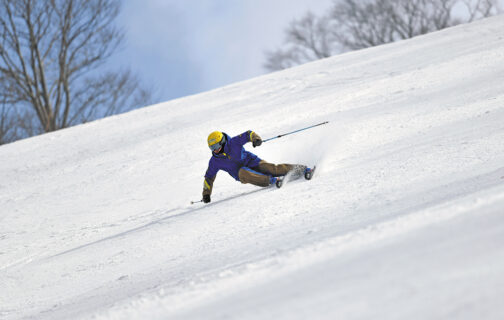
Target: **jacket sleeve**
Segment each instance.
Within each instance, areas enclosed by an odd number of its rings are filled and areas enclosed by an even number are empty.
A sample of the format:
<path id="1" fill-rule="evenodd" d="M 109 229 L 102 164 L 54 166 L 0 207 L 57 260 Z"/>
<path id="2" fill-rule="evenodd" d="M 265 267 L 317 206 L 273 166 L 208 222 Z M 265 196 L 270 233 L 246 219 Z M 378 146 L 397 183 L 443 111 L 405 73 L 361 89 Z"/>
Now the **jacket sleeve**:
<path id="1" fill-rule="evenodd" d="M 213 187 L 213 183 L 216 177 L 215 175 L 213 178 L 209 178 L 205 177 L 204 180 L 203 190 L 202 195 L 211 195 Z"/>
<path id="2" fill-rule="evenodd" d="M 210 160 L 208 168 L 205 174 L 203 188 L 203 195 L 211 195 L 213 187 L 213 184 L 215 180 L 217 173 L 219 170 L 215 168 L 215 167 L 212 162 L 212 160 Z"/>
<path id="3" fill-rule="evenodd" d="M 258 139 L 261 139 L 259 135 L 253 131 L 249 130 L 233 138 L 234 139 L 235 139 L 242 145 L 243 145 L 248 142 L 251 142 Z"/>

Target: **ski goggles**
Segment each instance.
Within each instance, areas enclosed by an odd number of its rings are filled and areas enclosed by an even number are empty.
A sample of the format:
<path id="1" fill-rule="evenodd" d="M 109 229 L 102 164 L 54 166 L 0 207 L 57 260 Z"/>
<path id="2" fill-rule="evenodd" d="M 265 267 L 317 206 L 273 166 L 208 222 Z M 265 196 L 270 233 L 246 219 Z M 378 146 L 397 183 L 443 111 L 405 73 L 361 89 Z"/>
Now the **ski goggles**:
<path id="1" fill-rule="evenodd" d="M 224 138 L 219 142 L 209 146 L 209 148 L 210 148 L 212 152 L 214 152 L 219 149 L 224 145 L 224 140 L 225 140 Z"/>

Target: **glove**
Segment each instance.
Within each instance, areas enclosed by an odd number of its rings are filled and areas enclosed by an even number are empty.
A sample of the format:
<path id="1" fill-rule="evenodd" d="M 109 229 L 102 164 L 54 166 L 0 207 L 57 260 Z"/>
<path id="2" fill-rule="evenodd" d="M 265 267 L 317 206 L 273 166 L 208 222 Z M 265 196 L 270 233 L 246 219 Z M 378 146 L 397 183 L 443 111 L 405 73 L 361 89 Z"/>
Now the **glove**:
<path id="1" fill-rule="evenodd" d="M 203 202 L 206 203 L 210 203 L 211 201 L 210 195 L 206 194 L 207 195 L 203 195 Z"/>
<path id="2" fill-rule="evenodd" d="M 260 146 L 262 143 L 262 139 L 258 137 L 257 139 L 256 137 L 255 141 L 254 139 L 252 143 L 254 148 L 257 146 Z"/>

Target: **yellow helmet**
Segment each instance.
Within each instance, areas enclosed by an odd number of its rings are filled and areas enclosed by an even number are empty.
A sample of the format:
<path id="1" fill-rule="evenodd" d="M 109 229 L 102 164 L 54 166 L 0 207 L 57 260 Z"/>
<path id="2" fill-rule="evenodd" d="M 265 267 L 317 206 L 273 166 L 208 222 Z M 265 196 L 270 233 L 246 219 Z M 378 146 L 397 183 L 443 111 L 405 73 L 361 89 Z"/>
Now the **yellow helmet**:
<path id="1" fill-rule="evenodd" d="M 207 140 L 209 148 L 213 151 L 214 151 L 220 148 L 224 145 L 226 138 L 225 140 L 225 136 L 222 132 L 218 131 L 214 131 L 209 135 Z"/>

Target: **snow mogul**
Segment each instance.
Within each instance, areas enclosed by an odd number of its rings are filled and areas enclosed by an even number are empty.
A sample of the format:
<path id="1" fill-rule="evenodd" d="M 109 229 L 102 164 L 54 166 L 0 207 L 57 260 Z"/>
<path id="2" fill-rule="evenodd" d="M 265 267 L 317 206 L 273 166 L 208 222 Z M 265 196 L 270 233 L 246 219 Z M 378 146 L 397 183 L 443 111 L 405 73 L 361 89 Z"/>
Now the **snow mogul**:
<path id="1" fill-rule="evenodd" d="M 209 203 L 214 181 L 219 170 L 223 170 L 227 172 L 236 180 L 245 184 L 248 183 L 262 187 L 267 187 L 274 184 L 280 188 L 284 177 L 289 172 L 293 171 L 293 174 L 309 176 L 312 170 L 304 165 L 280 164 L 274 164 L 264 161 L 254 154 L 245 150 L 243 146 L 247 143 L 251 141 L 254 148 L 262 144 L 262 138 L 256 133 L 250 130 L 231 138 L 225 132 L 216 131 L 211 133 L 208 137 L 207 141 L 212 154 L 204 179 L 203 198 L 203 203 Z"/>

